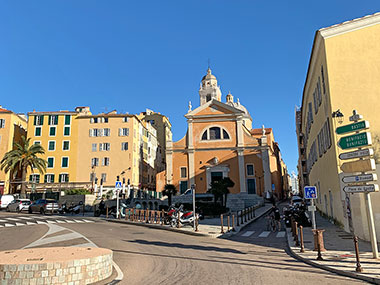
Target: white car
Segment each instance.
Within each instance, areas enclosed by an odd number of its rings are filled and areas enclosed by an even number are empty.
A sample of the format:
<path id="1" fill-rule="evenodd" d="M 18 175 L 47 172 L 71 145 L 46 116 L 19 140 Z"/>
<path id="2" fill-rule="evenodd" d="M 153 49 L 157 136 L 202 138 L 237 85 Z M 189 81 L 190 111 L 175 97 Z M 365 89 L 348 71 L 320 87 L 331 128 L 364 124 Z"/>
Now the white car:
<path id="1" fill-rule="evenodd" d="M 15 197 L 13 195 L 7 194 L 6 195 L 2 195 L 0 198 L 0 210 L 2 209 L 6 209 L 9 203 L 13 201 L 14 199 L 15 201 Z"/>
<path id="2" fill-rule="evenodd" d="M 29 206 L 31 203 L 32 202 L 28 199 L 17 199 L 8 204 L 8 205 L 6 209 L 8 211 L 14 211 L 19 212 L 24 211 L 28 211 L 29 207 Z"/>
<path id="3" fill-rule="evenodd" d="M 303 202 L 304 202 L 302 198 L 299 196 L 293 196 L 291 199 L 291 205 L 296 206 L 296 205 L 301 206 L 302 206 Z"/>

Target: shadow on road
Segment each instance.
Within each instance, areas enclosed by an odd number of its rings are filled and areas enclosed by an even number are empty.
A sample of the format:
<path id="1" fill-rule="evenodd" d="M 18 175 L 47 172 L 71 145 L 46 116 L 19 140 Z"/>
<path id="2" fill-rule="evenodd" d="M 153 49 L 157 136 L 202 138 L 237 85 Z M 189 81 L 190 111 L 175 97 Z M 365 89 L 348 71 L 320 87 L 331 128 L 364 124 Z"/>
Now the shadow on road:
<path id="1" fill-rule="evenodd" d="M 130 241 L 124 240 L 125 241 L 129 242 L 142 244 L 147 245 L 153 245 L 157 246 L 173 248 L 174 247 L 185 249 L 197 250 L 212 251 L 222 252 L 226 253 L 247 254 L 245 253 L 234 249 L 217 247 L 211 246 L 204 246 L 189 244 L 188 245 L 179 243 L 170 243 L 158 241 L 137 240 Z"/>

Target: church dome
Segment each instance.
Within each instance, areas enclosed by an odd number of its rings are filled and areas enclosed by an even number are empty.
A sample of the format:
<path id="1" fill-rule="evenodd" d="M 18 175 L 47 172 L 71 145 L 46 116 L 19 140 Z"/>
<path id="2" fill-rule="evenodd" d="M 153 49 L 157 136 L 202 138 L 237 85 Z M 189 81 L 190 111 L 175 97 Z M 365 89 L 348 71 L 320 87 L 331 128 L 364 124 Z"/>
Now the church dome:
<path id="1" fill-rule="evenodd" d="M 202 81 L 205 80 L 215 79 L 216 81 L 216 77 L 215 76 L 211 74 L 211 70 L 212 69 L 208 68 L 207 73 L 202 79 Z"/>
<path id="2" fill-rule="evenodd" d="M 232 94 L 229 93 L 227 96 L 230 95 L 232 98 L 232 100 L 226 102 L 225 104 L 229 105 L 244 112 L 245 114 L 249 115 L 248 110 L 241 104 L 240 103 L 239 99 L 237 99 L 237 102 L 233 102 L 233 99 Z"/>

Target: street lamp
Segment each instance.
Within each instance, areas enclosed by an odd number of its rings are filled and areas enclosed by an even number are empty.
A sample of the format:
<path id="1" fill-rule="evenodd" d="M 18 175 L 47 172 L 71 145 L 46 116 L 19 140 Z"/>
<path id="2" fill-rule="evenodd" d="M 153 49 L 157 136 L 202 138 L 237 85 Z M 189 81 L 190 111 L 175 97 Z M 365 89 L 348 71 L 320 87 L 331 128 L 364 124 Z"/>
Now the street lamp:
<path id="1" fill-rule="evenodd" d="M 341 109 L 338 109 L 332 113 L 332 117 L 335 118 L 337 118 L 337 120 L 339 124 L 343 123 L 343 119 L 344 115 L 340 110 Z"/>

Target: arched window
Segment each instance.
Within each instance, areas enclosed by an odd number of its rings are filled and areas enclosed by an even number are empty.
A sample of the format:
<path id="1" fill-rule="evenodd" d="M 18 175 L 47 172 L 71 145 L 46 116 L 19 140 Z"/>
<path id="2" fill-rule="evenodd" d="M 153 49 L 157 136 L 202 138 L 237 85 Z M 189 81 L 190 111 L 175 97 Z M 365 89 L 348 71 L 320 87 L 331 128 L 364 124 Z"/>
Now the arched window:
<path id="1" fill-rule="evenodd" d="M 207 130 L 205 131 L 204 132 L 202 136 L 201 140 L 207 140 Z"/>
<path id="2" fill-rule="evenodd" d="M 206 97 L 206 102 L 211 101 L 211 94 L 207 94 Z"/>
<path id="3" fill-rule="evenodd" d="M 230 137 L 226 130 L 222 128 L 218 127 L 212 127 L 204 131 L 201 137 L 201 140 L 226 140 L 230 139 Z"/>
<path id="4" fill-rule="evenodd" d="M 223 129 L 223 139 L 230 139 L 230 138 L 227 132 L 225 132 L 227 131 Z"/>
<path id="5" fill-rule="evenodd" d="M 210 140 L 216 140 L 221 139 L 221 131 L 219 127 L 213 127 L 209 129 L 210 133 Z"/>

